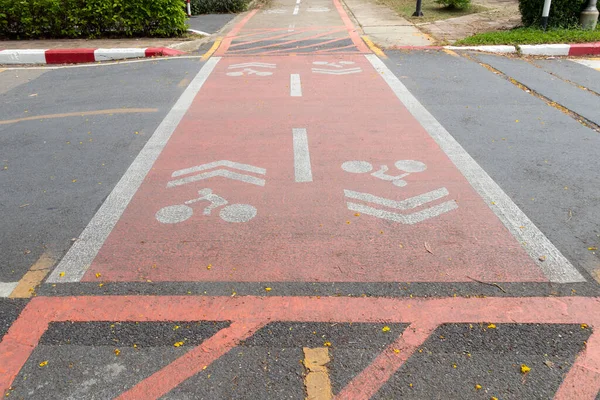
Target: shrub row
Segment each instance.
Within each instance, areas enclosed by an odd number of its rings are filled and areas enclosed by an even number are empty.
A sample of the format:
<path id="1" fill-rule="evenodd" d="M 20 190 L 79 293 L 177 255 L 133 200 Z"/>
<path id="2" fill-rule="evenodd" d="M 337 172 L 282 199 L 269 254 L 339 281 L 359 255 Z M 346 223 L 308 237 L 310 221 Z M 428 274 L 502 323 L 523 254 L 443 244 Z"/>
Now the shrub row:
<path id="1" fill-rule="evenodd" d="M 170 37 L 182 35 L 186 30 L 186 18 L 182 0 L 0 0 L 0 38 L 11 39 L 64 38 L 134 37 Z"/>
<path id="2" fill-rule="evenodd" d="M 191 0 L 191 4 L 192 14 L 194 15 L 212 13 L 235 13 L 244 11 L 247 9 L 249 2 L 248 0 Z"/>
<path id="3" fill-rule="evenodd" d="M 579 14 L 587 3 L 587 0 L 552 0 L 548 21 L 548 27 L 569 28 L 579 26 Z M 541 18 L 544 0 L 519 0 L 519 7 L 522 18 L 522 22 L 524 26 L 541 26 Z"/>

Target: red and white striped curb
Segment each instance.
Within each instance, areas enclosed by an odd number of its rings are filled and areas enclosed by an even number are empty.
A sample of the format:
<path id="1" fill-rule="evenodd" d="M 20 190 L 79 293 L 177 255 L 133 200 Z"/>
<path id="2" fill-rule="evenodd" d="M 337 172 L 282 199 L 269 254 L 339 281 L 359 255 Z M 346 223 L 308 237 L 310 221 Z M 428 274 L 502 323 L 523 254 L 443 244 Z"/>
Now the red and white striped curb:
<path id="1" fill-rule="evenodd" d="M 471 50 L 506 54 L 519 52 L 524 55 L 555 56 L 572 56 L 595 55 L 600 54 L 600 41 L 593 43 L 571 44 L 552 44 L 530 45 L 521 45 L 517 47 L 510 45 L 470 46 L 445 46 L 444 49 L 455 50 Z"/>
<path id="2" fill-rule="evenodd" d="M 29 49 L 7 50 L 0 50 L 0 64 L 69 64 L 84 63 L 115 60 L 161 56 L 172 56 L 186 54 L 178 50 L 161 47 L 159 48 L 100 48 L 96 49 L 90 48 L 62 49 Z"/>

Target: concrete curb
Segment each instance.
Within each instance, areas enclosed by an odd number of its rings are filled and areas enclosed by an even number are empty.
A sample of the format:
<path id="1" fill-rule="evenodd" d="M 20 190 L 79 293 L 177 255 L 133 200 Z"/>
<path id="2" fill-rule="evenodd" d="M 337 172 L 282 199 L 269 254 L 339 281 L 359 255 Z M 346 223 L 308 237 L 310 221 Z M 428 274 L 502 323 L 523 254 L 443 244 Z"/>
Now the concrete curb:
<path id="1" fill-rule="evenodd" d="M 593 43 L 569 44 L 555 44 L 525 45 L 515 46 L 509 45 L 487 46 L 444 46 L 445 49 L 456 51 L 466 50 L 479 51 L 504 54 L 513 53 L 519 53 L 523 55 L 554 56 L 573 56 L 596 55 L 600 54 L 600 41 Z"/>
<path id="2" fill-rule="evenodd" d="M 70 64 L 117 60 L 135 58 L 139 58 L 163 56 L 173 56 L 185 54 L 183 51 L 162 47 L 147 48 L 100 48 L 96 49 L 90 48 L 60 49 L 29 49 L 7 50 L 0 50 L 0 64 Z"/>

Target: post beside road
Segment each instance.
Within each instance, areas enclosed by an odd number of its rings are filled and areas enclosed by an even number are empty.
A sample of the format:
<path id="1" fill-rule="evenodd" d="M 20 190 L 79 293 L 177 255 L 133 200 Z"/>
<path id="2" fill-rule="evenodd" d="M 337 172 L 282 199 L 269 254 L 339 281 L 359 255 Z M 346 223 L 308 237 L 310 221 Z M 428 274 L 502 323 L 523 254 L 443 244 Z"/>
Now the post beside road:
<path id="1" fill-rule="evenodd" d="M 585 9 L 581 12 L 580 17 L 580 22 L 583 29 L 594 30 L 596 27 L 599 15 L 599 12 L 596 6 L 597 4 L 597 0 L 589 0 L 588 4 Z"/>

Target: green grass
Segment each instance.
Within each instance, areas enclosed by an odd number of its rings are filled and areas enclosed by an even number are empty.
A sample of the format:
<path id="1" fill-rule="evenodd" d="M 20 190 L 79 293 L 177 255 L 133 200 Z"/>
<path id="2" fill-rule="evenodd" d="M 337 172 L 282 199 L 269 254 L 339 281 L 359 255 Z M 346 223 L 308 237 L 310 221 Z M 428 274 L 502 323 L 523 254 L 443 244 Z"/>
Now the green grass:
<path id="1" fill-rule="evenodd" d="M 378 0 L 378 3 L 385 5 L 395 11 L 401 16 L 410 20 L 414 23 L 423 22 L 428 22 L 445 19 L 457 17 L 480 12 L 488 10 L 484 7 L 479 5 L 472 5 L 468 8 L 464 9 L 447 8 L 435 3 L 434 0 L 422 0 L 422 11 L 424 15 L 423 17 L 412 17 L 412 15 L 415 11 L 416 7 L 416 0 Z"/>
<path id="2" fill-rule="evenodd" d="M 539 28 L 517 28 L 510 30 L 483 33 L 472 36 L 456 42 L 455 45 L 509 45 L 532 44 L 557 43 L 571 43 L 600 42 L 600 25 L 596 30 L 566 29 L 550 29 L 545 32 Z"/>

